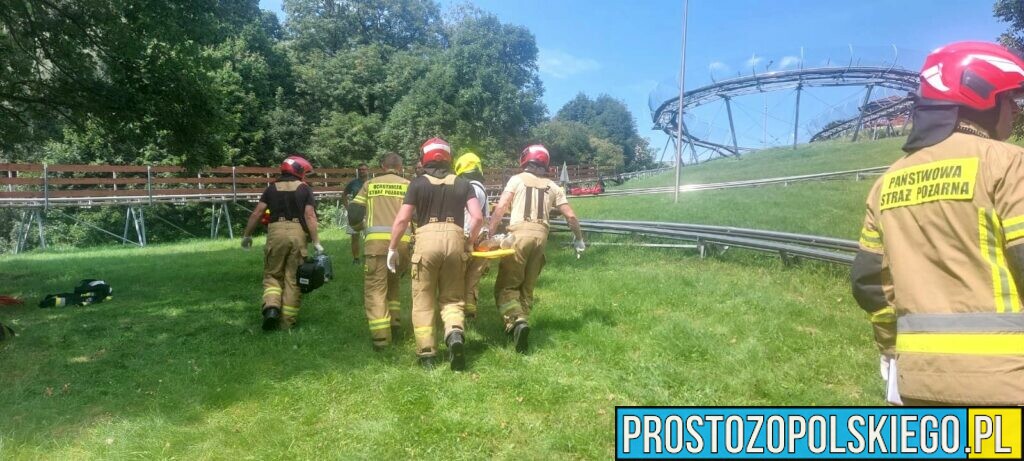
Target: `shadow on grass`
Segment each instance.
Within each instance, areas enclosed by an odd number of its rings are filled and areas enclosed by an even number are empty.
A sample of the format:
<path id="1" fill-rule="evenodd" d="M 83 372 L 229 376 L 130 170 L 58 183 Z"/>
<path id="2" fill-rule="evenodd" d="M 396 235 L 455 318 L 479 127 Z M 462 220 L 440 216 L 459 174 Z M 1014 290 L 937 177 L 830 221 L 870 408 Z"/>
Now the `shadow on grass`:
<path id="1" fill-rule="evenodd" d="M 98 255 L 94 257 L 13 261 L 0 269 L 5 292 L 14 290 L 26 299 L 26 305 L 1 311 L 4 323 L 13 323 L 20 336 L 0 346 L 5 371 L 0 374 L 0 408 L 5 408 L 0 435 L 31 445 L 62 444 L 97 420 L 152 417 L 183 425 L 202 420 L 207 412 L 227 408 L 239 402 L 272 398 L 290 381 L 330 370 L 360 370 L 389 358 L 372 355 L 362 309 L 361 271 L 340 270 L 337 280 L 306 297 L 298 328 L 292 331 L 263 332 L 259 325 L 262 252 L 233 250 L 193 251 L 187 250 L 150 256 Z M 103 278 L 114 288 L 113 300 L 93 306 L 43 309 L 34 306 L 45 293 L 68 291 L 82 278 Z"/>

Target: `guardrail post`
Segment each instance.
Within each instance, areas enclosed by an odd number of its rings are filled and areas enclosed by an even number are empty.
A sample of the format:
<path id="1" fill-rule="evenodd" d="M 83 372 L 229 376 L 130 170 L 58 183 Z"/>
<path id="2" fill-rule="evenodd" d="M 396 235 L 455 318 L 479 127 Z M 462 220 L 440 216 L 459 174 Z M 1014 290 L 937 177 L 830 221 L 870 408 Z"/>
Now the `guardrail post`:
<path id="1" fill-rule="evenodd" d="M 112 177 L 115 181 L 117 178 L 117 173 L 118 172 L 114 171 L 112 173 Z M 113 184 L 113 190 L 118 190 L 116 180 Z"/>
<path id="2" fill-rule="evenodd" d="M 152 206 L 153 202 L 152 178 L 152 167 L 147 164 L 147 193 L 149 202 Z"/>
<path id="3" fill-rule="evenodd" d="M 233 203 L 237 201 L 236 199 L 237 193 L 237 188 L 236 167 L 232 165 L 232 201 Z"/>
<path id="4" fill-rule="evenodd" d="M 13 172 L 10 170 L 8 170 L 7 173 L 9 179 L 13 179 Z M 13 184 L 8 184 L 7 188 L 8 190 L 8 192 L 13 192 Z"/>

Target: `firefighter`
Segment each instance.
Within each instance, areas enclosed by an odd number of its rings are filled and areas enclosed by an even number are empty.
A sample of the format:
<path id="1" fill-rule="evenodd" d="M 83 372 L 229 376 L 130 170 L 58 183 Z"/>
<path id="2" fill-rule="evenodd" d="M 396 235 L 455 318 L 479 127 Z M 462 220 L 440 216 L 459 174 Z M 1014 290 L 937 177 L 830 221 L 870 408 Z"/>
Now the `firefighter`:
<path id="1" fill-rule="evenodd" d="M 364 278 L 364 305 L 374 348 L 380 350 L 391 344 L 392 338 L 398 336 L 400 327 L 399 274 L 388 272 L 386 259 L 392 226 L 403 201 L 410 181 L 402 177 L 402 159 L 397 153 L 389 153 L 383 159 L 381 165 L 386 174 L 367 180 L 349 206 L 349 223 L 355 229 L 365 229 L 364 251 L 365 255 Z M 409 242 L 410 236 L 407 231 L 396 246 L 399 256 L 399 267 L 409 268 Z"/>
<path id="2" fill-rule="evenodd" d="M 357 168 L 357 177 L 347 184 L 343 192 L 342 198 L 343 206 L 347 209 L 350 202 L 362 188 L 368 177 L 368 165 L 364 163 L 360 163 Z M 346 232 L 350 237 L 350 243 L 353 260 L 352 265 L 360 265 L 360 246 L 359 241 L 362 236 L 362 232 L 349 226 Z"/>
<path id="3" fill-rule="evenodd" d="M 489 218 L 488 205 L 481 160 L 476 154 L 469 152 L 460 156 L 455 163 L 455 174 L 469 181 L 475 196 L 480 204 L 481 214 L 485 223 Z M 467 263 L 465 277 L 465 316 L 468 322 L 476 318 L 478 303 L 478 284 L 480 280 L 489 270 L 489 260 L 484 258 L 470 256 Z M 470 229 L 469 209 L 465 213 L 464 231 L 468 240 Z M 477 241 L 481 241 L 485 238 L 486 228 L 481 228 L 482 233 L 478 236 Z M 466 252 L 471 252 L 473 247 L 469 247 Z"/>
<path id="4" fill-rule="evenodd" d="M 555 207 L 564 216 L 575 237 L 574 246 L 578 254 L 586 248 L 577 217 L 567 200 L 564 190 L 547 177 L 550 154 L 543 145 L 535 144 L 523 149 L 520 158 L 522 172 L 510 178 L 490 219 L 489 230 L 490 236 L 495 234 L 506 212 L 511 211 L 508 230 L 515 238 L 513 247 L 517 253 L 513 256 L 502 258 L 494 288 L 496 305 L 504 321 L 506 333 L 510 335 L 517 352 L 524 353 L 528 352 L 528 336 L 530 329 L 528 317 L 532 308 L 534 287 L 545 262 L 544 253 L 548 235 L 550 210 Z"/>
<path id="5" fill-rule="evenodd" d="M 912 112 L 913 128 L 903 148 L 907 155 L 896 161 L 872 187 L 868 196 L 859 249 L 851 272 L 852 292 L 861 308 L 869 313 L 881 359 L 883 377 L 889 377 L 889 401 L 895 404 L 1024 405 L 1024 317 L 1021 313 L 1021 285 L 1024 275 L 1024 149 L 1004 142 L 1011 133 L 1024 80 L 1024 61 L 1008 50 L 992 43 L 960 42 L 935 50 L 925 60 Z"/>
<path id="6" fill-rule="evenodd" d="M 416 243 L 410 264 L 413 303 L 412 316 L 417 354 L 423 368 L 432 368 L 437 351 L 434 324 L 436 306 L 440 303 L 440 315 L 444 325 L 444 338 L 448 351 L 451 370 L 458 371 L 465 368 L 463 325 L 464 321 L 464 285 L 465 267 L 468 256 L 465 250 L 467 239 L 464 229 L 465 210 L 469 210 L 470 221 L 469 244 L 474 246 L 482 221 L 479 203 L 469 182 L 451 173 L 451 147 L 441 138 L 430 138 L 421 147 L 421 160 L 426 173 L 412 180 L 392 229 L 387 258 L 388 269 L 394 273 L 399 267 L 399 246 L 415 213 L 417 224 L 415 235 Z"/>
<path id="7" fill-rule="evenodd" d="M 247 250 L 252 244 L 252 233 L 265 214 L 269 210 L 268 234 L 266 239 L 263 284 L 262 329 L 270 331 L 278 328 L 289 329 L 295 326 L 300 308 L 301 294 L 297 279 L 297 269 L 307 255 L 307 234 L 318 254 L 324 251 L 318 236 L 318 227 L 313 190 L 304 182 L 305 176 L 313 171 L 312 165 L 301 156 L 293 155 L 285 159 L 280 166 L 281 173 L 274 183 L 265 189 L 255 209 L 250 216 L 243 234 L 241 245 Z"/>

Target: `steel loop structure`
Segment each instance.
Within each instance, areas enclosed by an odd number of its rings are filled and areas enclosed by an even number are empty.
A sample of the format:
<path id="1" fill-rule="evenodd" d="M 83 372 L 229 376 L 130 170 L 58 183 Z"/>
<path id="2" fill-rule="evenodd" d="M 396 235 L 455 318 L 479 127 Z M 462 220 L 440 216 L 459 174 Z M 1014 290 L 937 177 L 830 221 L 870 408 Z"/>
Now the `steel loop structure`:
<path id="1" fill-rule="evenodd" d="M 805 66 L 803 58 L 787 57 L 790 68 L 773 71 L 759 71 L 751 68 L 749 73 L 722 80 L 714 80 L 709 84 L 685 92 L 682 97 L 682 108 L 678 96 L 670 96 L 668 90 L 660 94 L 657 89 L 652 93 L 649 103 L 654 128 L 663 131 L 674 141 L 677 129 L 681 123 L 683 146 L 675 146 L 679 150 L 689 144 L 693 162 L 698 162 L 696 148 L 701 148 L 720 156 L 736 156 L 755 148 L 741 146 L 737 138 L 737 125 L 733 115 L 734 99 L 755 94 L 795 90 L 795 106 L 786 116 L 792 116 L 792 138 L 794 148 L 799 137 L 801 94 L 810 88 L 847 87 L 859 87 L 865 90 L 856 114 L 833 120 L 810 136 L 811 142 L 847 136 L 852 133 L 855 142 L 862 127 L 892 125 L 895 119 L 905 124 L 910 109 L 911 95 L 917 88 L 919 79 L 918 72 L 897 65 L 899 50 L 893 45 L 891 62 L 874 65 L 862 65 L 851 57 L 845 65 L 832 65 L 830 60 L 814 66 Z M 699 136 L 689 127 L 680 112 L 688 116 L 698 107 L 719 102 L 723 104 L 728 118 L 729 137 L 724 140 L 710 139 L 706 136 Z M 897 95 L 872 101 L 873 90 L 884 90 Z M 766 106 L 765 111 L 766 125 L 768 115 Z"/>

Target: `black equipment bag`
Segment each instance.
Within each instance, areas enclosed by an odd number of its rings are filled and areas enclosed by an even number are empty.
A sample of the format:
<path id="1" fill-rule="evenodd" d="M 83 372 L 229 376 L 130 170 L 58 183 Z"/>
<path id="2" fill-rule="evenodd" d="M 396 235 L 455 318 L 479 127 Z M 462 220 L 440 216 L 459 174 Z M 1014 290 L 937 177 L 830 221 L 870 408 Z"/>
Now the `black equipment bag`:
<path id="1" fill-rule="evenodd" d="M 333 271 L 330 259 L 326 254 L 320 254 L 314 257 L 308 257 L 304 263 L 299 266 L 297 273 L 297 282 L 302 293 L 308 293 L 320 287 L 326 282 L 333 278 Z"/>

